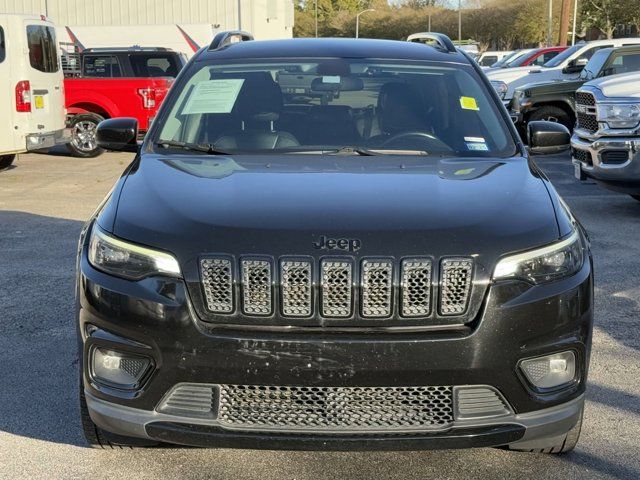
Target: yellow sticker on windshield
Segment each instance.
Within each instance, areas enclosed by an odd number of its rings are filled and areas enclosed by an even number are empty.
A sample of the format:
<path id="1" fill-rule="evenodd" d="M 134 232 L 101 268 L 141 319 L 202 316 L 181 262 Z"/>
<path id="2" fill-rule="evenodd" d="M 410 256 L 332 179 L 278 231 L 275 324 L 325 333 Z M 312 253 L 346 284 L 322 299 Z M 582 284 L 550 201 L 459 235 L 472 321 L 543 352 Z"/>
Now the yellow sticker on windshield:
<path id="1" fill-rule="evenodd" d="M 460 104 L 462 109 L 470 110 L 479 111 L 479 106 L 478 108 L 477 102 L 475 98 L 471 97 L 462 96 L 461 98 L 460 96 Z"/>

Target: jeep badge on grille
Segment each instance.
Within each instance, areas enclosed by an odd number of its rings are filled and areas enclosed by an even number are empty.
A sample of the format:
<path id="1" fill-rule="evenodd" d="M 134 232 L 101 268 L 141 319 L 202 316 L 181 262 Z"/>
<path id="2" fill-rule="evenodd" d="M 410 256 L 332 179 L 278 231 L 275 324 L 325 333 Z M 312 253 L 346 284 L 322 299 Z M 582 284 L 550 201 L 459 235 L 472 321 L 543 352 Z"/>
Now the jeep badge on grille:
<path id="1" fill-rule="evenodd" d="M 359 239 L 337 238 L 329 238 L 323 235 L 322 234 L 317 241 L 312 243 L 314 248 L 320 250 L 335 250 L 335 249 L 354 252 L 361 248 L 361 242 Z"/>

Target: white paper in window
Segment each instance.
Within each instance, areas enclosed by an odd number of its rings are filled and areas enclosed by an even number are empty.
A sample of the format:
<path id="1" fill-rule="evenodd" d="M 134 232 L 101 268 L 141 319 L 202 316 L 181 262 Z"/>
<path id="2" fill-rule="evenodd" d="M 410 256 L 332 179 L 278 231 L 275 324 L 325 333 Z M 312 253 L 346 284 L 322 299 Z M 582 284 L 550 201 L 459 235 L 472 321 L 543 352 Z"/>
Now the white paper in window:
<path id="1" fill-rule="evenodd" d="M 245 79 L 218 79 L 200 82 L 195 86 L 191 94 L 183 111 L 184 114 L 193 114 L 210 113 L 219 114 L 230 113 L 234 106 Z"/>

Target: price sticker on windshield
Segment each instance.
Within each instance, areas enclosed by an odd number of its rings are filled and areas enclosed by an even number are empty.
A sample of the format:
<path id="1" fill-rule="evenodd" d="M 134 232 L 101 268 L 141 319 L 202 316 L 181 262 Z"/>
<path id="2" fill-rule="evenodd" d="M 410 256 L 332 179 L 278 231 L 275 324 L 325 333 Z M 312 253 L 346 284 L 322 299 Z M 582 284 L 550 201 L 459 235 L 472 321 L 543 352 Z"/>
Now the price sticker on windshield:
<path id="1" fill-rule="evenodd" d="M 460 96 L 460 104 L 462 109 L 468 110 L 479 111 L 479 107 L 478 107 L 476 99 L 473 97 L 462 96 L 461 98 Z"/>

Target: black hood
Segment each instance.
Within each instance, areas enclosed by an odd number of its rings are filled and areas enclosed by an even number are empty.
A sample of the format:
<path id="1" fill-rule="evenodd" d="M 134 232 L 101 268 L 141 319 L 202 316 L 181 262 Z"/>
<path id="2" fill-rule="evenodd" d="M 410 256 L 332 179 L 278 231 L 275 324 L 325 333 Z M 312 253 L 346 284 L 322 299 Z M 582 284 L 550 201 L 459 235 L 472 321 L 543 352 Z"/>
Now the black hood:
<path id="1" fill-rule="evenodd" d="M 473 255 L 490 266 L 503 254 L 552 242 L 560 237 L 553 206 L 543 181 L 523 157 L 501 160 L 471 159 L 440 160 L 426 157 L 365 157 L 301 155 L 224 157 L 144 155 L 125 179 L 113 225 L 101 223 L 105 229 L 122 238 L 172 252 L 178 257 L 182 265 L 192 262 L 202 253 L 311 255 L 317 252 L 311 244 L 320 237 L 359 239 L 362 245 L 357 254 L 364 256 L 381 255 Z"/>

